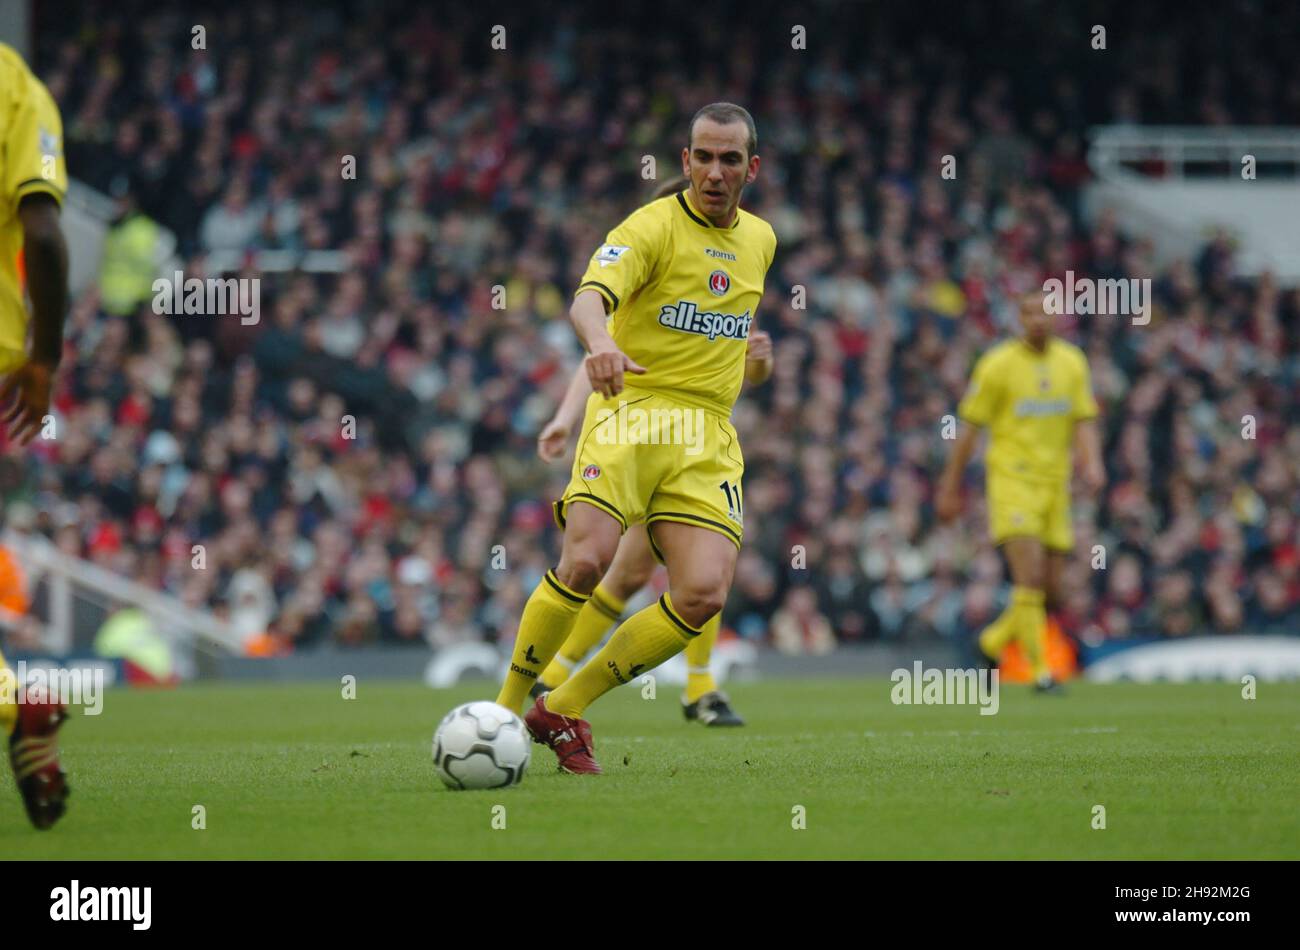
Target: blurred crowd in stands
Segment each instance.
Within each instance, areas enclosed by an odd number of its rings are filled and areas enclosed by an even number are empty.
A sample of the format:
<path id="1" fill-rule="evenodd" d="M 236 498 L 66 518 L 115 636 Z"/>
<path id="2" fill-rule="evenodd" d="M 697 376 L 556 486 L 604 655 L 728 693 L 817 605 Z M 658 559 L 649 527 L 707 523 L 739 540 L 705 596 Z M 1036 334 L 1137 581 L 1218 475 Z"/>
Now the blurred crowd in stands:
<path id="1" fill-rule="evenodd" d="M 75 297 L 57 403 L 60 438 L 4 460 L 0 477 L 9 525 L 45 533 L 61 548 L 223 615 L 257 653 L 368 643 L 442 645 L 481 639 L 511 641 L 525 597 L 559 552 L 549 506 L 569 474 L 536 458 L 534 437 L 556 407 L 581 353 L 565 314 L 578 277 L 606 232 L 649 194 L 642 156 L 655 156 L 660 180 L 678 173 L 688 117 L 708 100 L 736 100 L 756 115 L 762 170 L 744 205 L 773 224 L 781 243 L 757 322 L 776 339 L 776 373 L 765 387 L 745 391 L 734 413 L 746 455 L 746 541 L 723 620 L 735 634 L 799 653 L 885 638 L 968 638 L 1000 610 L 1004 566 L 986 538 L 981 469 L 972 467 L 963 519 L 937 527 L 930 500 L 949 443 L 940 436 L 978 354 L 1013 329 L 1013 296 L 1056 274 L 1154 278 L 1154 316 L 1147 327 L 1116 317 L 1063 318 L 1057 331 L 1086 349 L 1102 414 L 1109 485 L 1099 498 L 1075 497 L 1078 547 L 1062 622 L 1081 639 L 1300 630 L 1300 291 L 1236 275 L 1231 241 L 1211 235 L 1198 256 L 1158 267 L 1145 236 L 1120 233 L 1112 215 L 1081 216 L 1089 124 L 1300 124 L 1300 80 L 1289 45 L 1300 32 L 1297 8 L 1235 6 L 1230 30 L 1218 9 L 1193 7 L 1170 19 L 1117 8 L 1098 52 L 1084 10 L 1022 2 L 954 7 L 950 21 L 873 5 L 809 6 L 806 49 L 795 49 L 781 4 L 733 4 L 703 24 L 693 4 L 670 0 L 645 13 L 550 10 L 479 16 L 464 5 L 223 3 L 182 15 L 127 1 L 38 5 L 35 66 L 62 108 L 70 173 L 116 199 L 118 248 L 104 281 Z M 154 223 L 174 232 L 184 275 L 204 277 L 212 253 L 235 251 L 261 281 L 261 322 L 245 327 L 237 316 L 157 316 L 150 307 Z M 255 252 L 333 250 L 347 254 L 344 273 L 257 272 Z M 505 50 L 490 45 L 495 22 L 507 24 Z M 955 156 L 955 178 L 941 178 L 942 156 Z M 505 286 L 505 309 L 493 309 L 493 286 Z"/>

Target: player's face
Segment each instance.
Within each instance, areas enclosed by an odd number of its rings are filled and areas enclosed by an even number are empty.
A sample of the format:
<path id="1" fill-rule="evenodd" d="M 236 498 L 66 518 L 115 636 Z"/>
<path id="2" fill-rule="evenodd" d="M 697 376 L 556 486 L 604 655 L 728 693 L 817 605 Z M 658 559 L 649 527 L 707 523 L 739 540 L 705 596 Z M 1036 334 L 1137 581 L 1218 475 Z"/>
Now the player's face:
<path id="1" fill-rule="evenodd" d="M 1040 347 L 1045 344 L 1051 332 L 1051 316 L 1047 311 L 1042 294 L 1031 293 L 1022 297 L 1020 301 L 1019 317 L 1025 339 L 1034 346 Z"/>
<path id="2" fill-rule="evenodd" d="M 744 185 L 756 179 L 760 158 L 747 155 L 747 128 L 743 122 L 721 124 L 707 118 L 701 118 L 695 123 L 690 146 L 683 149 L 683 173 L 689 178 L 692 202 L 715 224 L 728 225 L 739 202 Z"/>

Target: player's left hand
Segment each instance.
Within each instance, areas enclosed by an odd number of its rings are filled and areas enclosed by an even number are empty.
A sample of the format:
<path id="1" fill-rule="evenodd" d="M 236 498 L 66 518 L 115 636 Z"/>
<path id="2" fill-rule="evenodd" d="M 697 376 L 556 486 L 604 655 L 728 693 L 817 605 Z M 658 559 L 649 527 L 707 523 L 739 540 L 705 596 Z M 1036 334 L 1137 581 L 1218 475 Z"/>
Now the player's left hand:
<path id="1" fill-rule="evenodd" d="M 773 355 L 773 344 L 770 336 L 767 332 L 759 330 L 749 334 L 746 355 L 746 361 L 757 361 L 770 360 Z"/>
<path id="2" fill-rule="evenodd" d="M 0 386 L 0 424 L 8 433 L 9 437 L 20 445 L 27 445 L 40 429 L 49 410 L 54 368 L 45 364 L 30 361 L 9 375 Z"/>
<path id="3" fill-rule="evenodd" d="M 539 432 L 537 447 L 539 457 L 548 463 L 556 461 L 563 457 L 570 432 L 570 426 L 558 419 L 553 419 Z"/>

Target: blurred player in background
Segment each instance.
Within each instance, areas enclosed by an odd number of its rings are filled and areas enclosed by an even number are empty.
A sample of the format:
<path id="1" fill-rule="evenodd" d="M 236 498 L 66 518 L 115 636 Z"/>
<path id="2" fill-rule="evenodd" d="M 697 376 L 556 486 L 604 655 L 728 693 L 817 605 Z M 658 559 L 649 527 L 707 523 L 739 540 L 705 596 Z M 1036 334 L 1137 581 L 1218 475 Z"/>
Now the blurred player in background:
<path id="1" fill-rule="evenodd" d="M 770 225 L 738 207 L 744 187 L 758 176 L 757 134 L 749 112 L 730 103 L 714 103 L 695 114 L 681 158 L 689 188 L 641 207 L 614 229 L 590 260 L 569 313 L 588 355 L 583 363 L 592 387 L 570 483 L 555 509 L 565 533 L 560 565 L 548 572 L 526 603 L 507 678 L 496 701 L 515 711 L 570 634 L 579 615 L 612 562 L 624 532 L 635 523 L 646 522 L 651 550 L 668 567 L 669 589 L 657 602 L 622 622 L 598 654 L 553 691 L 538 698 L 524 719 L 535 739 L 555 750 L 563 771 L 598 774 L 589 726 L 580 716 L 596 698 L 680 653 L 721 609 L 732 581 L 743 530 L 743 460 L 729 416 L 744 381 L 761 382 L 771 373 L 771 361 L 746 361 L 747 342 L 777 241 Z M 600 437 L 611 413 L 620 421 L 634 412 L 700 420 L 700 446 Z"/>
<path id="2" fill-rule="evenodd" d="M 975 450 L 981 429 L 989 429 L 990 439 L 985 461 L 987 500 L 992 541 L 1003 548 L 1013 583 L 1010 604 L 979 636 L 980 651 L 995 664 L 1011 641 L 1018 641 L 1031 666 L 1037 690 L 1057 691 L 1046 660 L 1046 612 L 1061 604 L 1061 578 L 1074 542 L 1070 505 L 1071 453 L 1077 450 L 1084 484 L 1089 491 L 1100 492 L 1105 482 L 1096 421 L 1098 407 L 1092 393 L 1088 362 L 1080 348 L 1054 337 L 1041 291 L 1022 296 L 1018 313 L 1023 335 L 994 346 L 979 359 L 957 414 L 965 421 L 938 485 L 935 504 L 938 517 L 946 522 L 961 513 L 961 477 Z"/>
<path id="3" fill-rule="evenodd" d="M 649 582 L 656 565 L 645 524 L 635 524 L 623 536 L 609 569 L 581 611 L 567 640 L 529 693 L 535 697 L 562 684 L 613 624 L 618 623 L 629 599 Z M 719 689 L 709 669 L 713 648 L 718 638 L 722 618 L 721 611 L 705 624 L 702 633 L 688 644 L 685 651 L 689 674 L 682 704 L 685 719 L 713 727 L 743 726 L 745 721 L 731 708 L 729 697 Z M 553 418 L 543 428 L 538 437 L 538 454 L 544 461 L 556 462 L 565 454 L 569 436 L 580 423 L 592 390 L 583 366 L 576 370 L 564 397 Z M 746 357 L 747 363 L 771 360 L 773 350 L 769 335 L 755 330 L 749 336 Z M 673 196 L 686 188 L 690 181 L 683 175 L 658 187 L 650 200 Z"/>
<path id="4" fill-rule="evenodd" d="M 67 247 L 60 225 L 60 207 L 67 188 L 60 115 L 49 93 L 12 48 L 0 43 L 0 202 L 0 422 L 10 439 L 24 446 L 43 428 L 49 409 L 53 380 L 62 352 L 63 322 L 67 304 Z M 68 787 L 59 760 L 56 731 L 66 715 L 64 706 L 18 682 L 0 656 L 0 719 L 9 735 L 11 764 L 30 819 L 37 828 L 48 828 L 64 813 Z M 24 276 L 31 307 L 31 318 L 24 298 Z"/>

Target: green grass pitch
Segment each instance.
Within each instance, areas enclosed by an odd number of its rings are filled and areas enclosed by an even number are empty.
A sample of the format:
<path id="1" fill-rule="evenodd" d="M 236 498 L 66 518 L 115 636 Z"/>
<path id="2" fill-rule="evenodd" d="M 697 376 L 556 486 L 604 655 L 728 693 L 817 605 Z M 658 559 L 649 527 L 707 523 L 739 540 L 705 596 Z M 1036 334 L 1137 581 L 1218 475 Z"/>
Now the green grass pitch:
<path id="1" fill-rule="evenodd" d="M 445 791 L 432 771 L 431 732 L 449 707 L 494 693 L 487 683 L 436 692 L 412 683 L 359 682 L 355 700 L 344 700 L 338 684 L 192 686 L 175 690 L 109 692 L 100 717 L 76 715 L 62 732 L 73 791 L 67 817 L 49 833 L 30 829 L 13 788 L 0 799 L 0 846 L 7 857 L 79 859 L 376 858 L 867 858 L 1296 859 L 1300 848 L 1300 684 L 1260 684 L 1256 700 L 1244 700 L 1236 684 L 1073 685 L 1066 697 L 1035 696 L 1022 687 L 1003 687 L 999 714 L 981 717 L 976 706 L 894 706 L 888 680 L 816 680 L 738 684 L 729 691 L 750 725 L 738 730 L 710 730 L 683 721 L 676 690 L 662 686 L 652 701 L 630 686 L 602 699 L 590 712 L 604 777 L 558 775 L 552 752 L 538 746 L 521 787 L 482 792 Z M 193 806 L 206 809 L 206 829 L 192 829 Z M 1105 829 L 1092 828 L 1095 805 L 1105 806 Z M 799 805 L 807 827 L 793 828 Z"/>

